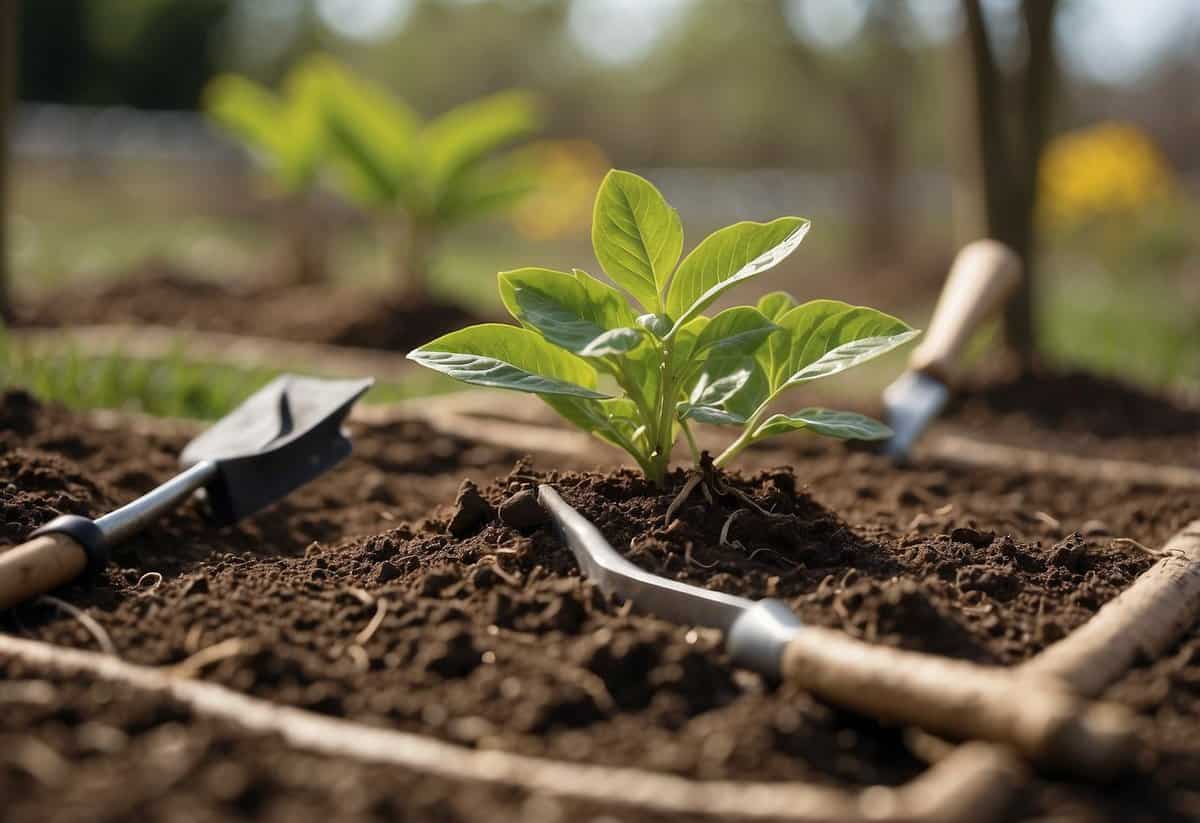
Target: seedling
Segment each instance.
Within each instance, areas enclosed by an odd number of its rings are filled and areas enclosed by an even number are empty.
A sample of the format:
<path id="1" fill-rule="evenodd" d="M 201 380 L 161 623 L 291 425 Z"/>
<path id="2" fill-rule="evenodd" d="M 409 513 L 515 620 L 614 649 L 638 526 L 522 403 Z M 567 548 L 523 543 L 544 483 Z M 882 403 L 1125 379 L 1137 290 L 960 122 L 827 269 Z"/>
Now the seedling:
<path id="1" fill-rule="evenodd" d="M 276 188 L 283 196 L 289 219 L 289 236 L 292 273 L 301 283 L 322 280 L 325 273 L 325 254 L 321 236 L 310 224 L 308 201 L 318 182 L 325 145 L 322 120 L 320 84 L 326 58 L 316 57 L 301 63 L 286 76 L 282 93 L 277 95 L 247 78 L 237 75 L 221 75 L 211 82 L 204 94 L 205 107 L 209 117 L 218 125 L 242 141 L 269 173 Z"/>
<path id="2" fill-rule="evenodd" d="M 533 188 L 534 174 L 518 154 L 500 150 L 539 131 L 542 117 L 536 99 L 526 92 L 506 91 L 458 107 L 426 123 L 399 98 L 343 69 L 331 67 L 325 77 L 323 111 L 331 148 L 330 157 L 335 181 L 348 199 L 365 209 L 399 214 L 405 219 L 404 242 L 397 266 L 398 292 L 419 301 L 424 296 L 431 251 L 448 229 L 511 205 Z"/>
<path id="3" fill-rule="evenodd" d="M 778 399 L 790 389 L 841 372 L 903 344 L 918 333 L 902 321 L 874 309 L 831 300 L 816 300 L 800 304 L 782 291 L 765 296 L 754 306 L 736 306 L 707 317 L 705 310 L 732 288 L 767 271 L 793 252 L 810 228 L 808 220 L 788 216 L 766 223 L 740 222 L 712 233 L 679 262 L 684 240 L 680 217 L 652 184 L 635 174 L 614 170 L 604 179 L 596 199 L 592 231 L 594 253 L 608 277 L 636 301 L 636 310 L 619 289 L 575 268 L 571 273 L 526 267 L 499 274 L 501 300 L 521 326 L 479 324 L 440 337 L 409 353 L 410 359 L 464 382 L 537 394 L 565 419 L 628 452 L 652 482 L 662 484 L 676 439 L 683 432 L 698 463 L 701 457 L 690 428 L 695 422 L 737 427 L 741 433 L 712 463 L 726 467 L 744 448 L 773 436 L 800 430 L 838 438 L 877 440 L 892 435 L 884 424 L 856 413 L 809 406 L 793 413 L 769 413 Z"/>

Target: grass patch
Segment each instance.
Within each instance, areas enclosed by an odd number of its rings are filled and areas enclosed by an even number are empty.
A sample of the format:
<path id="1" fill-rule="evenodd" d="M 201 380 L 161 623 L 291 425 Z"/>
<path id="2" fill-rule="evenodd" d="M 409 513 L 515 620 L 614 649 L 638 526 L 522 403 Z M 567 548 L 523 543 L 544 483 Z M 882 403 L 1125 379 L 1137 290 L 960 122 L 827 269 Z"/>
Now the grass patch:
<path id="1" fill-rule="evenodd" d="M 163 359 L 138 359 L 118 353 L 102 355 L 89 354 L 74 347 L 48 352 L 19 345 L 0 334 L 0 387 L 23 387 L 41 400 L 60 404 L 74 409 L 115 408 L 161 416 L 207 419 L 219 418 L 286 369 L 246 368 L 188 358 L 182 349 Z M 378 382 L 364 398 L 364 403 L 393 403 L 405 399 L 456 390 L 460 386 L 436 374 L 415 372 L 412 378 L 399 382 Z"/>

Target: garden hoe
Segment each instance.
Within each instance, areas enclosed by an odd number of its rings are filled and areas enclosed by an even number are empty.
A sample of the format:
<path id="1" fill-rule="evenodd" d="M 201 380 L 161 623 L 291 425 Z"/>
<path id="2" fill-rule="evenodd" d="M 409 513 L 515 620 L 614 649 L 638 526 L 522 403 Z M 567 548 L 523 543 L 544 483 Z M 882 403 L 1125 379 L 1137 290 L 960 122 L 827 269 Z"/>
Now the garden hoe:
<path id="1" fill-rule="evenodd" d="M 907 459 L 910 449 L 929 423 L 939 415 L 949 398 L 948 383 L 954 363 L 979 324 L 1002 306 L 1018 285 L 1021 277 L 1021 263 L 1015 253 L 998 241 L 984 239 L 967 244 L 957 255 L 923 341 L 912 353 L 907 371 L 884 390 L 883 397 L 887 421 L 895 433 L 883 446 L 884 453 L 901 462 Z"/>
<path id="2" fill-rule="evenodd" d="M 727 650 L 734 663 L 776 680 L 783 679 L 834 704 L 886 721 L 914 725 L 943 736 L 1008 744 L 1028 758 L 1054 770 L 1066 770 L 1094 779 L 1111 776 L 1128 767 L 1136 752 L 1134 720 L 1122 706 L 1087 701 L 1053 678 L 1023 676 L 1003 669 L 862 642 L 832 629 L 803 625 L 783 601 L 770 599 L 754 601 L 660 577 L 641 569 L 617 553 L 595 527 L 546 484 L 539 487 L 539 501 L 550 514 L 585 575 L 604 592 L 630 601 L 636 609 L 680 624 L 712 626 L 724 632 Z"/>
<path id="3" fill-rule="evenodd" d="M 221 524 L 232 523 L 267 506 L 333 467 L 351 452 L 351 444 L 340 428 L 353 403 L 372 385 L 372 380 L 326 380 L 283 374 L 185 446 L 180 461 L 186 470 L 138 499 L 95 520 L 75 515 L 60 516 L 34 532 L 30 541 L 0 554 L 0 609 L 6 609 L 73 580 L 86 571 L 97 572 L 107 564 L 112 547 L 146 527 L 153 520 L 202 489 L 214 519 Z"/>

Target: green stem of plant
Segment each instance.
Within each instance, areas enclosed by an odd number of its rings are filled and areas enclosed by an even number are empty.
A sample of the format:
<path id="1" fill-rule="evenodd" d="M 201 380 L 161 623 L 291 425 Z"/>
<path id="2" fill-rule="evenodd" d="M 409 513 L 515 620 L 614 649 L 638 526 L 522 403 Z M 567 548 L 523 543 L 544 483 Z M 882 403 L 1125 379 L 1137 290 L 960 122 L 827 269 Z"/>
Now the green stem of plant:
<path id="1" fill-rule="evenodd" d="M 693 434 L 687 422 L 683 421 L 681 425 L 689 445 L 694 462 L 699 465 L 701 458 L 701 454 Z"/>
<path id="2" fill-rule="evenodd" d="M 669 463 L 674 442 L 675 375 L 671 371 L 672 344 L 665 340 L 661 351 L 662 375 L 657 412 L 657 419 L 654 427 L 652 440 L 655 444 L 655 450 L 652 456 L 654 470 L 649 479 L 659 486 L 663 484 Z"/>
<path id="3" fill-rule="evenodd" d="M 773 394 L 754 412 L 745 425 L 742 434 L 713 461 L 714 467 L 723 468 L 747 447 L 755 442 L 752 434 L 774 398 Z"/>

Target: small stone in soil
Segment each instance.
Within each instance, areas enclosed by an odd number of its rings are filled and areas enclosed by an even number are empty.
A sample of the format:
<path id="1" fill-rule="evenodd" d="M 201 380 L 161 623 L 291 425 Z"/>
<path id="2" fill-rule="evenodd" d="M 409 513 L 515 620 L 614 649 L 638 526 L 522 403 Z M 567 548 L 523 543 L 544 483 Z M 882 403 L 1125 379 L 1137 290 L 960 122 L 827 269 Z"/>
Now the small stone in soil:
<path id="1" fill-rule="evenodd" d="M 455 511 L 450 522 L 448 529 L 453 536 L 463 538 L 473 534 L 492 517 L 493 513 L 490 506 L 480 493 L 478 487 L 471 480 L 464 480 L 458 492 L 455 503 Z"/>
<path id="2" fill-rule="evenodd" d="M 446 679 L 464 677 L 470 674 L 482 661 L 482 654 L 475 646 L 470 633 L 455 626 L 439 632 L 442 636 L 432 641 L 419 652 L 416 661 L 417 665 Z"/>
<path id="3" fill-rule="evenodd" d="M 388 561 L 384 561 L 380 563 L 376 576 L 377 582 L 384 583 L 401 577 L 401 570 L 394 564 Z"/>
<path id="4" fill-rule="evenodd" d="M 501 504 L 499 511 L 500 518 L 506 525 L 523 532 L 532 531 L 548 521 L 547 513 L 539 503 L 534 492 L 530 490 L 521 490 L 512 495 Z"/>
<path id="5" fill-rule="evenodd" d="M 365 500 L 370 502 L 393 503 L 394 500 L 388 488 L 385 476 L 379 472 L 372 472 L 365 477 L 359 490 L 360 496 Z"/>
<path id="6" fill-rule="evenodd" d="M 200 595 L 208 593 L 209 587 L 208 581 L 206 577 L 201 575 L 193 578 L 184 585 L 180 595 L 182 597 L 186 597 Z"/>
<path id="7" fill-rule="evenodd" d="M 977 548 L 984 548 L 990 545 L 994 541 L 995 537 L 994 533 L 982 531 L 967 527 L 960 527 L 953 529 L 950 535 L 952 540 L 969 544 Z"/>

